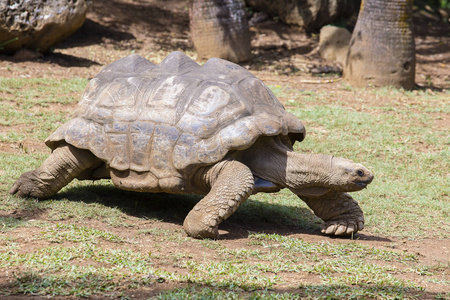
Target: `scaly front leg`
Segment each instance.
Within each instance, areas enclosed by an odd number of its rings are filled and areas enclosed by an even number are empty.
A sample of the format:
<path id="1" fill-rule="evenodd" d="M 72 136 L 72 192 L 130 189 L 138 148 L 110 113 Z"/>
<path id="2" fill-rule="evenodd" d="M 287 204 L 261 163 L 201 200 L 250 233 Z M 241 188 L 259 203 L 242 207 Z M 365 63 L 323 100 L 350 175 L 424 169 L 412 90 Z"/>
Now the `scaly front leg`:
<path id="1" fill-rule="evenodd" d="M 203 184 L 211 187 L 209 193 L 200 201 L 196 205 L 189 213 L 184 222 L 183 226 L 188 235 L 195 238 L 219 238 L 218 225 L 225 220 L 236 211 L 240 204 L 244 202 L 252 193 L 254 184 L 253 174 L 247 166 L 237 161 L 223 161 L 206 170 L 201 180 L 204 180 Z"/>
<path id="2" fill-rule="evenodd" d="M 10 194 L 15 194 L 20 197 L 29 197 L 43 199 L 50 197 L 57 193 L 60 189 L 66 185 L 84 171 L 101 162 L 88 150 L 79 149 L 67 144 L 64 144 L 54 150 L 50 156 L 46 159 L 40 167 L 32 171 L 27 172 L 21 175 L 10 190 Z"/>

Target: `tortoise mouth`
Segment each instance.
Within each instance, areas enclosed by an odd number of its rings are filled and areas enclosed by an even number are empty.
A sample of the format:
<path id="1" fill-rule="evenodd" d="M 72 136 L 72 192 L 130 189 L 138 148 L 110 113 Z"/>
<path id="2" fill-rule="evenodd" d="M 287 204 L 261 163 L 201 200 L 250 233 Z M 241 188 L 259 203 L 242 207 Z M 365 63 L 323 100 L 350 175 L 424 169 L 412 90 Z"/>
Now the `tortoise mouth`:
<path id="1" fill-rule="evenodd" d="M 369 183 L 370 185 L 371 181 L 372 183 L 373 177 L 370 178 L 366 180 L 360 181 L 359 181 L 355 183 L 356 185 L 362 188 L 366 188 Z"/>
<path id="2" fill-rule="evenodd" d="M 364 182 L 357 182 L 356 185 L 363 188 L 368 187 L 366 186 L 370 183 Z"/>

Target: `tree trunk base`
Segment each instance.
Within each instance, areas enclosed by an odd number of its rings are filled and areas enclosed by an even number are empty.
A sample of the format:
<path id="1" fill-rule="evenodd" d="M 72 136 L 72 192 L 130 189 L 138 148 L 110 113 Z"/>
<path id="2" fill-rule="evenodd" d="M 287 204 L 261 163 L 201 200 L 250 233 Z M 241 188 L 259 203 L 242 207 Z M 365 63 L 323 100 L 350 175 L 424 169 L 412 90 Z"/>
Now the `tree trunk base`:
<path id="1" fill-rule="evenodd" d="M 191 37 L 195 48 L 200 59 L 207 59 L 213 57 L 221 58 L 235 62 L 239 62 L 246 61 L 251 59 L 251 54 L 250 33 L 245 15 L 245 7 L 242 0 L 192 0 L 190 8 L 190 25 Z"/>
<path id="2" fill-rule="evenodd" d="M 362 3 L 360 14 L 351 38 L 349 50 L 344 68 L 344 78 L 352 85 L 361 87 L 366 85 L 383 86 L 394 86 L 413 90 L 415 79 L 415 48 L 412 30 L 412 0 L 391 1 L 387 0 L 366 0 Z"/>

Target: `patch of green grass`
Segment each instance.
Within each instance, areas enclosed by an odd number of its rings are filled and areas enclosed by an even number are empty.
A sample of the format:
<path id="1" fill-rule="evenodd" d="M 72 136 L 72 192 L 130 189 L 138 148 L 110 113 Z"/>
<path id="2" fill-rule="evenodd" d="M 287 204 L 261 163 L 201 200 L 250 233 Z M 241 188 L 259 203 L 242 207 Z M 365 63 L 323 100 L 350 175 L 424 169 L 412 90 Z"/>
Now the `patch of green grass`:
<path id="1" fill-rule="evenodd" d="M 200 263 L 191 260 L 184 262 L 186 263 L 180 266 L 188 270 L 189 274 L 182 277 L 183 281 L 231 289 L 239 288 L 245 290 L 267 289 L 273 287 L 274 283 L 280 280 L 274 274 L 266 273 L 257 266 L 254 266 L 243 261 L 239 262 L 227 261 L 211 261 Z"/>
<path id="2" fill-rule="evenodd" d="M 9 132 L 0 134 L 0 141 L 5 142 L 16 142 L 24 140 L 27 137 L 31 137 L 36 140 L 42 141 L 53 131 L 59 126 L 67 121 L 67 112 L 59 111 L 51 114 L 40 112 L 33 113 L 28 111 L 27 109 L 19 109 L 12 107 L 7 107 L 3 112 L 0 119 L 0 125 L 21 127 L 20 131 Z M 32 127 L 27 127 L 29 125 Z"/>
<path id="3" fill-rule="evenodd" d="M 27 137 L 36 140 L 42 141 L 53 131 L 59 126 L 68 120 L 71 111 L 67 106 L 78 102 L 79 98 L 87 83 L 87 80 L 83 78 L 75 78 L 59 80 L 46 78 L 39 79 L 11 78 L 4 78 L 0 77 L 0 102 L 2 106 L 2 110 L 0 113 L 0 126 L 14 126 L 14 130 L 10 132 L 0 133 L 0 141 L 7 142 L 17 142 L 23 140 Z M 51 107 L 56 105 L 59 107 L 50 109 Z"/>
<path id="4" fill-rule="evenodd" d="M 125 222 L 126 218 L 123 214 L 120 209 L 95 202 L 95 198 L 90 200 L 89 198 L 87 202 L 77 201 L 73 202 L 66 199 L 47 201 L 42 204 L 42 208 L 51 208 L 48 217 L 49 220 L 57 221 L 74 219 L 81 220 L 85 219 L 86 220 L 92 219 L 93 220 L 101 220 L 112 226 L 125 226 L 123 227 L 132 226 Z"/>
<path id="5" fill-rule="evenodd" d="M 262 291 L 245 292 L 241 291 L 225 291 L 219 288 L 201 287 L 182 288 L 164 292 L 153 298 L 162 300 L 171 299 L 187 299 L 192 300 L 203 299 L 207 300 L 211 299 L 226 300 L 238 299 L 255 300 L 265 299 L 272 300 L 323 299 L 415 299 L 415 296 L 411 297 L 407 295 L 414 291 L 419 296 L 425 294 L 420 289 L 416 290 L 408 288 L 385 286 L 380 287 L 371 285 L 359 285 L 355 286 L 339 285 L 307 285 L 309 286 L 300 285 L 295 292 L 276 292 L 268 290 Z M 444 298 L 435 298 L 438 299 L 445 299 L 445 295 Z"/>
<path id="6" fill-rule="evenodd" d="M 61 243 L 65 241 L 76 242 L 87 242 L 91 244 L 96 244 L 98 240 L 102 240 L 111 242 L 116 243 L 123 243 L 124 239 L 116 235 L 109 232 L 92 228 L 77 224 L 61 224 L 57 223 L 53 226 L 50 226 L 40 233 L 39 239 L 45 239 L 51 242 L 56 243 Z"/>
<path id="7" fill-rule="evenodd" d="M 15 274 L 14 291 L 19 293 L 33 295 L 53 295 L 66 296 L 87 297 L 97 293 L 104 292 L 114 288 L 117 284 L 117 282 L 112 281 L 112 277 L 104 274 L 94 274 L 89 270 L 75 270 L 78 272 L 64 276 L 60 276 L 53 274 L 48 274 L 42 275 L 36 272 L 31 271 Z"/>
<path id="8" fill-rule="evenodd" d="M 10 293 L 29 293 L 45 295 L 68 295 L 85 296 L 110 290 L 116 290 L 124 281 L 124 285 L 137 284 L 142 287 L 152 281 L 150 274 L 155 274 L 155 270 L 151 266 L 152 262 L 148 255 L 121 248 L 105 250 L 87 243 L 83 243 L 78 246 L 72 247 L 58 246 L 45 248 L 29 253 L 0 253 L 0 267 L 24 266 L 28 271 L 16 273 L 14 282 L 10 287 Z"/>
<path id="9" fill-rule="evenodd" d="M 266 247 L 274 247 L 279 249 L 281 248 L 297 255 L 301 254 L 306 259 L 311 259 L 313 254 L 327 256 L 344 258 L 351 256 L 355 256 L 362 259 L 368 259 L 388 261 L 394 261 L 407 262 L 416 260 L 415 255 L 403 255 L 396 252 L 389 251 L 372 248 L 359 244 L 357 242 L 341 244 L 338 245 L 327 242 L 313 243 L 307 242 L 297 239 L 282 236 L 275 234 L 250 234 L 249 237 L 254 242 L 259 242 Z"/>
<path id="10" fill-rule="evenodd" d="M 70 79 L 33 78 L 4 78 L 0 77 L 0 92 L 3 101 L 6 100 L 15 103 L 16 106 L 26 109 L 27 108 L 31 108 L 37 105 L 40 106 L 47 107 L 51 104 L 70 104 L 78 101 L 80 94 L 84 89 L 88 81 L 84 78 L 75 77 Z"/>
<path id="11" fill-rule="evenodd" d="M 27 221 L 19 219 L 11 217 L 0 217 L 0 232 L 5 232 L 13 229 L 21 226 Z"/>

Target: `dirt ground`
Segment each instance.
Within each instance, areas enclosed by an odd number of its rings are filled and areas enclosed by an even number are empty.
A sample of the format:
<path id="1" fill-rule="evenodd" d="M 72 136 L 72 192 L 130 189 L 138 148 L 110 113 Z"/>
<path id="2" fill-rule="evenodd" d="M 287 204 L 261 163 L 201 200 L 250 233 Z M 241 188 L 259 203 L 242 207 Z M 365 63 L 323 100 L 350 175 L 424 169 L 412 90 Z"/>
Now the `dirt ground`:
<path id="1" fill-rule="evenodd" d="M 0 77 L 13 77 L 38 78 L 42 77 L 69 78 L 76 76 L 86 78 L 91 78 L 109 63 L 133 53 L 138 53 L 158 64 L 169 52 L 177 50 L 183 51 L 192 57 L 196 58 L 189 36 L 189 21 L 186 1 L 172 0 L 159 1 L 155 0 L 96 0 L 90 2 L 86 22 L 75 34 L 55 47 L 53 52 L 44 56 L 26 52 L 15 56 L 0 56 Z M 307 35 L 301 28 L 282 24 L 272 20 L 268 20 L 251 27 L 254 60 L 242 65 L 269 84 L 291 83 L 306 89 L 335 90 L 337 83 L 325 83 L 327 79 L 338 78 L 337 73 L 321 77 L 314 74 L 315 70 L 329 66 L 336 68 L 336 66 L 321 59 L 317 51 L 318 35 Z M 438 91 L 450 88 L 450 26 L 437 23 L 434 19 L 422 16 L 415 19 L 417 60 L 416 73 L 417 88 Z M 438 241 L 425 239 L 420 241 L 397 241 L 395 248 L 399 251 L 414 253 L 419 255 L 424 263 L 448 262 L 450 255 L 450 240 Z M 385 244 L 388 250 L 392 250 L 391 239 L 372 235 L 364 232 L 359 235 L 363 244 L 382 248 Z M 227 245 L 239 247 L 251 228 L 232 228 L 232 223 L 228 228 L 233 234 L 227 238 Z M 314 242 L 326 238 L 319 235 L 306 232 L 286 232 L 287 235 Z M 181 224 L 168 224 L 169 229 L 181 230 Z M 265 228 L 267 232 L 281 233 L 283 229 Z M 336 243 L 345 243 L 349 240 L 331 239 Z M 0 150 L 7 151 L 8 146 L 3 145 Z M 43 144 L 32 147 L 44 148 Z M 33 219 L 37 216 L 22 216 Z M 443 122 L 440 126 L 449 126 Z M 429 291 L 434 292 L 431 285 Z"/>

